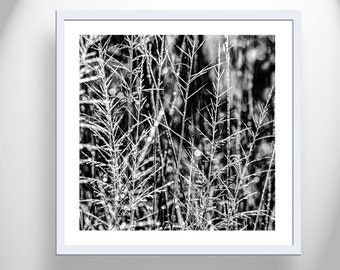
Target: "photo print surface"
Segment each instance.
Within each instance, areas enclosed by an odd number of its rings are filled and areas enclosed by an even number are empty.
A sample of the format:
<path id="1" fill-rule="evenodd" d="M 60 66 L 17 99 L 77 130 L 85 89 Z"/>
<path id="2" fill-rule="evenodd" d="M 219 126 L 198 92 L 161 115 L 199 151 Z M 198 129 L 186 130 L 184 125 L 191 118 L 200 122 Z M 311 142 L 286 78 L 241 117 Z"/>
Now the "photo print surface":
<path id="1" fill-rule="evenodd" d="M 208 231 L 275 230 L 275 36 L 258 35 L 155 35 L 80 35 L 79 40 L 79 68 L 80 72 L 79 91 L 79 230 L 117 230 L 122 231 L 145 230 L 159 231 L 180 230 Z"/>

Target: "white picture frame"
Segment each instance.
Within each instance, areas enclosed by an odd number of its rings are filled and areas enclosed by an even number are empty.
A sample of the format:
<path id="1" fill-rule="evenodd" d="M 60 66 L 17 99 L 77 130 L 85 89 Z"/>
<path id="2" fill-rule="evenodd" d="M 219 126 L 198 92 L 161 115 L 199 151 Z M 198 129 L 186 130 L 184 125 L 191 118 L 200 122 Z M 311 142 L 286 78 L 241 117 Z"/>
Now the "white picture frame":
<path id="1" fill-rule="evenodd" d="M 57 255 L 80 254 L 102 254 L 121 255 L 125 254 L 154 255 L 162 254 L 177 255 L 211 255 L 262 254 L 299 255 L 301 251 L 301 214 L 300 210 L 301 198 L 301 167 L 300 80 L 300 11 L 295 11 L 56 11 L 56 153 L 56 251 Z M 211 31 L 215 34 L 222 31 L 211 27 L 218 24 L 233 25 L 232 34 L 274 34 L 279 36 L 277 43 L 289 40 L 285 47 L 276 47 L 278 71 L 277 91 L 287 88 L 282 97 L 282 106 L 278 105 L 279 109 L 288 108 L 286 112 L 274 112 L 282 115 L 282 122 L 288 123 L 288 133 L 280 135 L 282 129 L 278 129 L 277 139 L 281 139 L 282 148 L 291 149 L 277 161 L 277 166 L 287 167 L 288 175 L 278 192 L 277 199 L 281 201 L 282 209 L 288 222 L 279 224 L 274 232 L 268 231 L 259 232 L 255 231 L 189 232 L 136 232 L 114 231 L 91 232 L 79 231 L 78 218 L 79 208 L 78 203 L 77 178 L 79 153 L 70 149 L 79 149 L 79 142 L 74 127 L 78 120 L 79 101 L 78 88 L 74 87 L 79 79 L 78 39 L 80 34 L 88 33 L 97 34 L 117 34 L 132 33 L 146 30 L 147 34 L 160 30 L 163 24 L 169 33 L 185 31 Z M 284 84 L 279 76 L 286 76 L 288 83 Z M 181 22 L 182 27 L 171 27 L 176 22 Z M 134 28 L 139 24 L 145 24 L 147 28 Z"/>

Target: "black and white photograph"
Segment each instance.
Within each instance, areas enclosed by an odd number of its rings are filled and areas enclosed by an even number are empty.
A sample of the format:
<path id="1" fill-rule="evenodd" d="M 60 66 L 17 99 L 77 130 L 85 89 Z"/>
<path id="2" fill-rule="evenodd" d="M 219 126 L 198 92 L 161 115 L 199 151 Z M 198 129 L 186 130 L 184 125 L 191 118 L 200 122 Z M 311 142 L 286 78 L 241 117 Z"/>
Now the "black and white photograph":
<path id="1" fill-rule="evenodd" d="M 275 229 L 275 35 L 79 35 L 79 206 L 79 230 L 129 231 L 140 230 L 165 231 L 224 231 L 271 231 Z"/>

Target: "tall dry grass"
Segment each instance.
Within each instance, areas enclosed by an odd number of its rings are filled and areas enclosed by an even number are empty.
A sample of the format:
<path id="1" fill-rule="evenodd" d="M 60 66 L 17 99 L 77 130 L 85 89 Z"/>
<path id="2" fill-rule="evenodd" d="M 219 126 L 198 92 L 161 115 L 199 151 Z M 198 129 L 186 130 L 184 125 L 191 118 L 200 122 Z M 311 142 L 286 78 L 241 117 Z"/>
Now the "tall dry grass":
<path id="1" fill-rule="evenodd" d="M 275 39 L 271 36 L 123 36 L 83 36 L 79 37 L 80 82 L 80 230 L 275 230 L 275 119 L 274 115 L 275 83 Z"/>

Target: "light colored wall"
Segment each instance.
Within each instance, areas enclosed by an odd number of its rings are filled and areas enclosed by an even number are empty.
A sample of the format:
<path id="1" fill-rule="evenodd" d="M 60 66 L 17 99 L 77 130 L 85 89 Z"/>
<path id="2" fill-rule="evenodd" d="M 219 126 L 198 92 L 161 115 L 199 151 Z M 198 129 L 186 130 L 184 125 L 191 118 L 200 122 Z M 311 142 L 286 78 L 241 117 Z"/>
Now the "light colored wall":
<path id="1" fill-rule="evenodd" d="M 339 67 L 340 53 L 340 0 L 257 0 L 224 0 L 157 0 L 153 1 L 141 0 L 108 1 L 70 0 L 1 0 L 0 6 L 0 189 L 0 270 L 22 269 L 46 270 L 53 269 L 167 269 L 273 269 L 277 270 L 286 269 L 294 270 L 301 269 L 337 269 L 338 250 L 340 246 L 340 176 L 339 172 L 340 162 L 340 75 Z M 55 166 L 54 89 L 55 72 L 54 45 L 54 12 L 58 9 L 300 9 L 302 13 L 302 159 L 302 257 L 274 256 L 205 256 L 197 257 L 137 256 L 131 257 L 115 256 L 55 256 L 54 181 Z"/>

